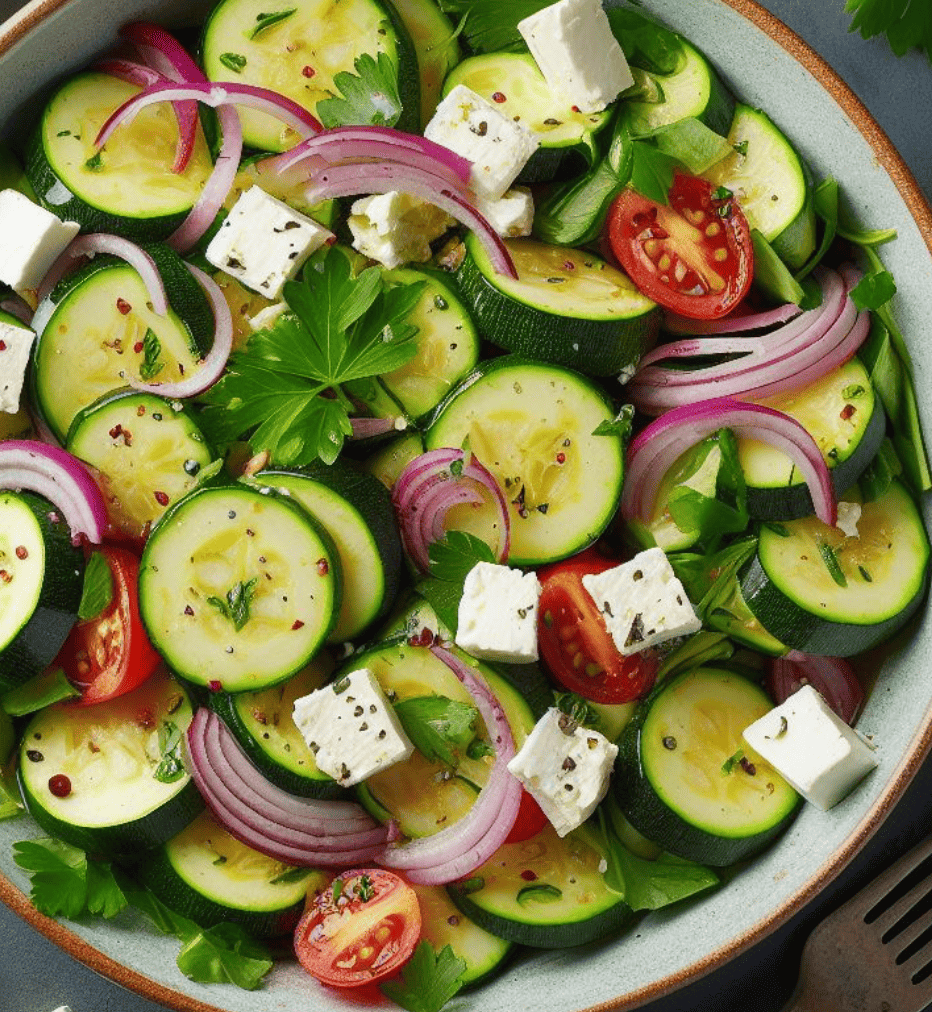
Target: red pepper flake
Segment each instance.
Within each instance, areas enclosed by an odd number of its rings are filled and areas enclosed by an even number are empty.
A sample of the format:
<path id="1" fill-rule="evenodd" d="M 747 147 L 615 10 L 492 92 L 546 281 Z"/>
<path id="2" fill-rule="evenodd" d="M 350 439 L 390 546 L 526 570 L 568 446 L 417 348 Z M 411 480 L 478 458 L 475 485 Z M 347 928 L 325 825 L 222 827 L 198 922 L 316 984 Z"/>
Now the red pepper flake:
<path id="1" fill-rule="evenodd" d="M 134 344 L 133 349 L 134 353 L 142 353 L 144 348 L 143 342 L 139 341 Z"/>
<path id="2" fill-rule="evenodd" d="M 0 579 L 3 583 L 8 584 L 13 581 L 13 576 L 8 571 L 4 569 L 0 569 Z"/>
<path id="3" fill-rule="evenodd" d="M 574 113 L 578 113 L 580 112 L 580 108 L 576 105 L 574 104 L 571 108 Z"/>
<path id="4" fill-rule="evenodd" d="M 48 785 L 50 792 L 55 796 L 59 798 L 64 798 L 69 796 L 72 790 L 72 785 L 69 777 L 63 774 L 56 774 L 49 778 Z"/>
<path id="5" fill-rule="evenodd" d="M 117 299 L 116 307 L 122 315 L 126 315 L 130 313 L 133 307 L 121 297 Z"/>
<path id="6" fill-rule="evenodd" d="M 303 67 L 301 72 L 304 77 L 309 79 L 314 77 L 316 74 L 316 70 L 312 67 L 308 65 Z"/>
<path id="7" fill-rule="evenodd" d="M 146 412 L 146 406 L 141 404 L 137 408 L 137 416 L 140 417 L 144 416 Z"/>
<path id="8" fill-rule="evenodd" d="M 565 463 L 566 459 L 566 454 L 561 451 L 556 456 L 556 462 L 561 465 Z"/>
<path id="9" fill-rule="evenodd" d="M 192 616 L 195 614 L 194 610 L 191 605 L 186 605 L 183 613 L 187 616 Z"/>
<path id="10" fill-rule="evenodd" d="M 152 709 L 148 707 L 144 707 L 137 712 L 136 719 L 138 725 L 145 730 L 152 730 L 156 725 L 155 717 Z"/>
<path id="11" fill-rule="evenodd" d="M 856 413 L 856 406 L 847 403 L 840 413 L 840 419 L 847 421 Z"/>
<path id="12" fill-rule="evenodd" d="M 562 265 L 565 270 L 569 271 L 573 271 L 576 269 L 576 265 L 573 261 L 569 260 L 565 260 Z"/>
<path id="13" fill-rule="evenodd" d="M 109 430 L 109 436 L 113 439 L 117 439 L 123 433 L 122 424 L 118 424 Z"/>
<path id="14" fill-rule="evenodd" d="M 208 688 L 211 692 L 216 693 L 222 691 L 222 683 L 218 680 L 215 679 L 208 682 Z"/>
<path id="15" fill-rule="evenodd" d="M 416 647 L 430 647 L 435 641 L 435 634 L 431 629 L 425 626 L 419 633 L 411 636 L 408 640 L 409 646 Z"/>
<path id="16" fill-rule="evenodd" d="M 523 880 L 531 882 L 537 880 L 538 876 L 534 871 L 530 870 L 525 870 L 520 873 L 520 876 Z"/>
<path id="17" fill-rule="evenodd" d="M 154 497 L 158 504 L 164 507 L 168 505 L 169 501 L 169 496 L 163 491 L 154 491 Z"/>
<path id="18" fill-rule="evenodd" d="M 305 624 L 303 621 L 296 619 L 291 627 L 293 631 L 301 629 Z"/>
<path id="19" fill-rule="evenodd" d="M 0 340 L 0 352 L 5 351 L 7 347 L 6 342 L 2 340 Z"/>
<path id="20" fill-rule="evenodd" d="M 21 545 L 16 547 L 15 552 L 17 558 L 21 560 L 25 560 L 28 556 L 28 551 L 26 547 Z"/>
<path id="21" fill-rule="evenodd" d="M 506 97 L 503 93 L 496 91 L 492 96 L 493 101 L 497 103 L 502 103 L 506 101 Z"/>
<path id="22" fill-rule="evenodd" d="M 329 574 L 329 563 L 325 558 L 321 558 L 317 561 L 316 566 L 318 575 L 325 576 Z"/>

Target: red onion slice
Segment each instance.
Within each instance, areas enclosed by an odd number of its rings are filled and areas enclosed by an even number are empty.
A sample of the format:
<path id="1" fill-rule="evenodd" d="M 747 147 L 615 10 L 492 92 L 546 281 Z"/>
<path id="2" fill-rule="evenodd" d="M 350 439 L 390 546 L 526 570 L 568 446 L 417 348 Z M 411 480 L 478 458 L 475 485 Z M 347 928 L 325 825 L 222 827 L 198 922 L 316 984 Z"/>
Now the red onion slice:
<path id="1" fill-rule="evenodd" d="M 463 450 L 450 448 L 439 448 L 420 455 L 408 464 L 394 485 L 392 499 L 399 521 L 403 544 L 410 558 L 425 573 L 429 572 L 429 545 L 445 536 L 445 517 L 452 507 L 463 503 L 489 501 L 495 506 L 500 532 L 499 561 L 507 560 L 510 544 L 510 520 L 504 496 L 493 475 L 471 454 L 468 460 Z"/>
<path id="2" fill-rule="evenodd" d="M 772 408 L 727 398 L 713 398 L 673 409 L 651 423 L 637 435 L 629 446 L 626 473 L 621 502 L 622 515 L 628 519 L 637 517 L 646 521 L 650 518 L 662 478 L 676 459 L 687 449 L 722 428 L 729 428 L 737 435 L 752 438 L 776 447 L 791 458 L 808 485 L 816 515 L 828 525 L 834 526 L 836 518 L 836 501 L 829 471 L 815 441 L 802 425 L 789 416 Z"/>
<path id="3" fill-rule="evenodd" d="M 764 684 L 766 690 L 775 703 L 779 705 L 805 685 L 812 685 L 823 697 L 831 709 L 848 724 L 853 726 L 864 700 L 864 692 L 851 664 L 844 658 L 807 654 L 791 650 L 785 656 L 772 659 Z"/>
<path id="4" fill-rule="evenodd" d="M 21 296 L 13 294 L 11 296 L 0 301 L 0 309 L 17 319 L 25 325 L 30 327 L 33 317 L 33 311 L 29 305 Z"/>
<path id="5" fill-rule="evenodd" d="M 128 384 L 137 390 L 158 394 L 167 398 L 181 398 L 193 396 L 202 392 L 215 383 L 223 373 L 233 347 L 233 323 L 230 308 L 219 287 L 207 274 L 190 264 L 185 264 L 188 270 L 202 286 L 212 306 L 215 322 L 215 331 L 212 347 L 194 374 L 176 382 L 160 383 L 146 383 L 132 376 L 128 377 Z"/>
<path id="6" fill-rule="evenodd" d="M 664 329 L 676 335 L 716 335 L 728 333 L 742 333 L 746 331 L 762 330 L 788 321 L 798 316 L 802 311 L 799 306 L 792 303 L 786 303 L 773 309 L 762 312 L 728 316 L 712 320 L 699 319 L 682 316 L 670 310 L 664 312 Z"/>
<path id="7" fill-rule="evenodd" d="M 102 541 L 108 525 L 108 517 L 105 503 L 99 488 L 83 465 L 76 457 L 57 447 L 33 440 L 8 440 L 0 442 L 0 487 L 14 491 L 28 490 L 46 498 L 59 510 L 71 529 L 72 537 L 76 542 L 82 537 L 95 544 Z"/>
<path id="8" fill-rule="evenodd" d="M 132 44 L 156 70 L 173 80 L 180 81 L 206 81 L 205 75 L 180 43 L 169 33 L 159 26 L 148 22 L 132 22 L 122 27 L 119 32 L 120 36 Z"/>
<path id="9" fill-rule="evenodd" d="M 138 245 L 124 238 L 105 233 L 92 233 L 77 236 L 50 267 L 37 293 L 40 301 L 45 298 L 76 260 L 101 254 L 108 254 L 121 258 L 137 271 L 146 289 L 154 312 L 160 316 L 165 316 L 168 310 L 167 296 L 162 278 L 152 257 Z"/>
<path id="10" fill-rule="evenodd" d="M 480 674 L 445 648 L 435 645 L 430 647 L 435 656 L 446 664 L 470 693 L 484 721 L 496 755 L 488 780 L 468 813 L 455 823 L 435 834 L 387 849 L 378 862 L 386 867 L 403 870 L 410 881 L 420 884 L 436 885 L 448 883 L 469 874 L 486 861 L 504 842 L 514 825 L 522 793 L 521 783 L 507 770 L 507 764 L 516 752 L 512 732 L 500 704 Z"/>
<path id="11" fill-rule="evenodd" d="M 310 204 L 315 204 L 327 199 L 354 195 L 384 193 L 397 191 L 409 193 L 437 206 L 474 232 L 485 248 L 495 272 L 517 279 L 517 272 L 507 246 L 480 212 L 462 196 L 450 189 L 446 182 L 431 172 L 395 163 L 350 163 L 337 165 L 317 173 L 303 197 Z"/>

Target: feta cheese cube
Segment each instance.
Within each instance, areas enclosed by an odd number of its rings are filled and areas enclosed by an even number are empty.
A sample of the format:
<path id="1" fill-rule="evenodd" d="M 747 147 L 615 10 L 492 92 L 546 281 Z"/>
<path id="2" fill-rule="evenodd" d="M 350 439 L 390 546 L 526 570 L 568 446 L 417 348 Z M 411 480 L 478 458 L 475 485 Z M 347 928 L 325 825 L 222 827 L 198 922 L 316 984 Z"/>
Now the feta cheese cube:
<path id="1" fill-rule="evenodd" d="M 477 195 L 488 200 L 497 200 L 504 195 L 539 145 L 536 134 L 502 113 L 491 103 L 464 85 L 458 85 L 442 100 L 424 131 L 425 137 L 452 150 L 472 162 L 470 185 Z"/>
<path id="2" fill-rule="evenodd" d="M 859 537 L 858 525 L 862 511 L 861 504 L 839 500 L 837 504 L 837 513 L 836 526 L 848 537 Z"/>
<path id="3" fill-rule="evenodd" d="M 19 410 L 21 393 L 35 335 L 31 328 L 0 321 L 0 411 L 13 414 Z"/>
<path id="4" fill-rule="evenodd" d="M 74 222 L 65 222 L 15 189 L 5 189 L 0 193 L 0 280 L 18 292 L 35 292 L 53 263 L 79 232 L 80 226 Z"/>
<path id="5" fill-rule="evenodd" d="M 622 50 L 613 34 L 600 0 L 562 0 L 522 20 L 517 25 L 551 90 L 584 113 L 601 111 L 635 82 Z"/>
<path id="6" fill-rule="evenodd" d="M 530 235 L 534 216 L 534 204 L 531 191 L 524 187 L 516 187 L 506 191 L 504 195 L 497 200 L 492 201 L 480 198 L 476 202 L 476 207 L 496 232 L 501 236 L 508 238 Z"/>
<path id="7" fill-rule="evenodd" d="M 744 741 L 790 783 L 799 793 L 822 810 L 827 810 L 843 799 L 865 775 L 877 766 L 872 746 L 838 716 L 811 685 L 806 685 L 742 731 Z"/>
<path id="8" fill-rule="evenodd" d="M 536 660 L 538 656 L 537 627 L 537 609 L 541 588 L 536 574 L 486 562 L 478 562 L 466 576 L 458 613 L 458 627 L 455 639 L 457 645 L 477 658 L 510 663 L 521 663 Z"/>
<path id="9" fill-rule="evenodd" d="M 315 758 L 318 768 L 345 786 L 352 786 L 379 771 L 409 757 L 415 748 L 406 735 L 392 707 L 371 670 L 364 668 L 353 672 L 324 687 L 295 700 L 293 711 L 294 722 Z"/>
<path id="10" fill-rule="evenodd" d="M 429 244 L 441 236 L 457 222 L 439 208 L 415 196 L 390 190 L 388 193 L 361 198 L 353 203 L 348 221 L 348 225 L 353 236 L 353 246 L 357 251 L 391 269 L 409 262 L 427 262 L 433 255 Z"/>
<path id="11" fill-rule="evenodd" d="M 583 576 L 582 583 L 602 614 L 617 649 L 624 655 L 630 655 L 672 638 L 696 632 L 702 627 L 680 581 L 676 577 L 663 550 L 658 546 L 641 552 L 629 561 L 602 573 Z"/>
<path id="12" fill-rule="evenodd" d="M 508 764 L 508 768 L 535 799 L 561 838 L 576 828 L 590 816 L 607 792 L 611 771 L 619 749 L 600 733 L 583 727 L 556 708 L 550 708 L 534 727 L 520 750 Z"/>
<path id="13" fill-rule="evenodd" d="M 270 299 L 278 298 L 285 282 L 295 276 L 307 258 L 316 250 L 335 237 L 331 232 L 310 218 L 295 211 L 287 204 L 254 185 L 240 196 L 207 248 L 205 256 L 211 264 L 234 277 L 247 287 Z"/>

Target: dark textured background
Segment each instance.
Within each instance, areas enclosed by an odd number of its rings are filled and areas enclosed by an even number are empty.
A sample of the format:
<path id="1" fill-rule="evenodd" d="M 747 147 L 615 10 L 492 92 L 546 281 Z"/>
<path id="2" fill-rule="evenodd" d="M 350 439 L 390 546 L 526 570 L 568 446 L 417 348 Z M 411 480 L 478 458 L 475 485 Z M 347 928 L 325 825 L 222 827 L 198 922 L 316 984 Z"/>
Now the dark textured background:
<path id="1" fill-rule="evenodd" d="M 747 954 L 670 997 L 647 1006 L 648 1012 L 774 1012 L 782 1008 L 794 986 L 802 942 L 817 920 L 932 828 L 932 764 L 929 760 L 921 770 L 903 799 L 861 855 L 811 906 Z M 796 32 L 838 72 L 869 109 L 906 160 L 928 198 L 932 203 L 932 66 L 916 51 L 897 61 L 882 38 L 866 42 L 848 32 L 849 16 L 844 13 L 844 0 L 758 0 L 762 5 Z M 160 1012 L 161 1007 L 134 995 L 91 972 L 67 956 L 4 907 L 0 905 L 0 1012 L 48 1012 L 65 1003 L 75 1012 Z M 0 19 L 8 16 L 20 5 L 10 0 L 0 0 Z"/>

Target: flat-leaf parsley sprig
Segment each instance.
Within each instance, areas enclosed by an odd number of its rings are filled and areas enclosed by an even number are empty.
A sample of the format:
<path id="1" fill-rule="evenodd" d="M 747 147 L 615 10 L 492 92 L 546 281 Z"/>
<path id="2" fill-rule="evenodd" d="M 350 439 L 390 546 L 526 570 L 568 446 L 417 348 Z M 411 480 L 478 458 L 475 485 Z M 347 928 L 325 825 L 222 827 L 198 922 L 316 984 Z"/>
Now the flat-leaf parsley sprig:
<path id="1" fill-rule="evenodd" d="M 932 21 L 928 0 L 846 0 L 845 10 L 853 15 L 850 31 L 859 31 L 863 38 L 868 39 L 880 33 L 885 34 L 894 53 L 898 56 L 902 56 L 915 45 L 922 49 L 932 62 Z"/>
<path id="2" fill-rule="evenodd" d="M 247 438 L 254 454 L 267 449 L 273 461 L 281 465 L 304 464 L 319 458 L 329 465 L 339 456 L 345 437 L 352 433 L 350 414 L 354 407 L 339 387 L 344 383 L 392 372 L 415 356 L 417 327 L 407 321 L 423 290 L 424 284 L 387 286 L 380 268 L 371 267 L 354 276 L 347 255 L 337 248 L 323 249 L 307 261 L 300 281 L 287 282 L 282 293 L 288 307 L 270 327 L 253 334 L 244 350 L 231 356 L 225 376 L 203 396 L 202 422 L 213 445 L 226 445 L 240 438 Z"/>

